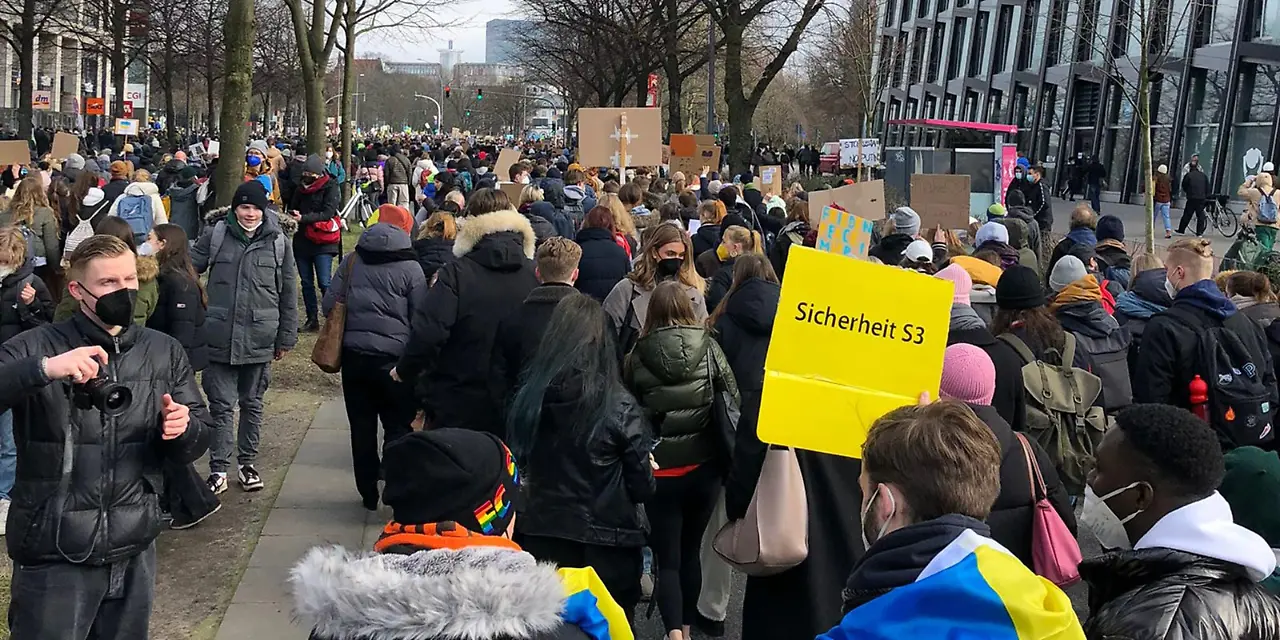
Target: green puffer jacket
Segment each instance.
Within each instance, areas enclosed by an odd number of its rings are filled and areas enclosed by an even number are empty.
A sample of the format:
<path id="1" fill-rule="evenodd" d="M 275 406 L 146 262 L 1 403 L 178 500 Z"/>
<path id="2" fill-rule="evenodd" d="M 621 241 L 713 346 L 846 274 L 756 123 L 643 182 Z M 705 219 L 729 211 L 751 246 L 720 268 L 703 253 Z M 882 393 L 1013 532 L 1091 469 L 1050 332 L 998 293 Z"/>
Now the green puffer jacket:
<path id="1" fill-rule="evenodd" d="M 738 399 L 738 390 L 733 374 L 721 349 L 706 328 L 695 326 L 672 326 L 659 329 L 640 339 L 626 361 L 624 369 L 625 382 L 642 405 L 660 440 L 653 454 L 660 468 L 673 468 L 705 463 L 718 457 L 720 444 L 712 420 L 713 389 L 727 390 Z M 714 361 L 714 386 L 711 366 Z"/>

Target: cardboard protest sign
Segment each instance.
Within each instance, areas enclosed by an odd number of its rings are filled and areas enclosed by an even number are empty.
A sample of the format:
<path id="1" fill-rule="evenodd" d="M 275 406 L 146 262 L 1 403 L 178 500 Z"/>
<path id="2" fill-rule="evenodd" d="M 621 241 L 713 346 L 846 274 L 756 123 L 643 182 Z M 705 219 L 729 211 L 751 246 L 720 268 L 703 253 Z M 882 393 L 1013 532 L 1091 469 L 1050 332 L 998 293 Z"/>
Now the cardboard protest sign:
<path id="1" fill-rule="evenodd" d="M 661 122 L 662 114 L 660 109 L 632 108 L 585 108 L 578 111 L 580 136 L 579 160 L 586 167 L 627 167 L 656 166 L 661 164 Z M 625 145 L 625 158 L 621 155 Z M 624 115 L 626 125 L 622 124 Z"/>
<path id="2" fill-rule="evenodd" d="M 783 188 L 783 178 L 781 166 L 760 166 L 760 175 L 755 178 L 754 182 L 757 189 L 763 193 L 777 195 L 781 196 Z"/>
<path id="3" fill-rule="evenodd" d="M 10 141 L 0 141 L 0 165 L 23 164 L 28 164 L 31 160 L 28 142 L 24 140 L 14 140 Z"/>
<path id="4" fill-rule="evenodd" d="M 135 119 L 120 118 L 115 120 L 115 126 L 114 131 L 115 135 L 134 136 L 138 135 L 139 125 L 139 121 Z"/>
<path id="5" fill-rule="evenodd" d="M 208 143 L 207 153 L 211 156 L 218 156 L 220 149 L 220 141 L 214 140 L 210 140 Z"/>
<path id="6" fill-rule="evenodd" d="M 686 157 L 672 157 L 670 168 L 671 172 L 682 171 L 688 176 L 700 176 L 703 167 L 707 167 L 711 171 L 718 171 L 720 167 L 720 150 L 718 146 L 711 145 L 709 146 L 698 146 L 695 155 Z"/>
<path id="7" fill-rule="evenodd" d="M 526 185 L 518 183 L 506 182 L 501 182 L 499 185 L 500 190 L 507 195 L 513 207 L 518 207 L 521 194 Z"/>
<path id="8" fill-rule="evenodd" d="M 690 157 L 696 154 L 697 143 L 693 134 L 671 134 L 669 142 L 672 157 Z"/>
<path id="9" fill-rule="evenodd" d="M 708 134 L 696 134 L 693 136 L 696 146 L 718 146 L 714 135 Z"/>
<path id="10" fill-rule="evenodd" d="M 828 206 L 834 204 L 861 217 L 874 221 L 885 218 L 885 208 L 884 181 L 876 180 L 846 185 L 833 189 L 808 192 L 810 225 L 820 225 L 823 210 Z"/>
<path id="11" fill-rule="evenodd" d="M 105 98 L 90 97 L 85 99 L 85 115 L 96 115 L 100 116 L 106 114 Z"/>
<path id="12" fill-rule="evenodd" d="M 521 153 L 519 149 L 509 148 L 503 148 L 500 152 L 497 161 L 494 166 L 494 171 L 499 181 L 507 180 L 510 178 L 509 173 L 510 166 L 521 160 Z"/>
<path id="13" fill-rule="evenodd" d="M 822 212 L 816 246 L 819 250 L 859 259 L 866 259 L 871 245 L 874 221 L 861 217 L 833 206 L 828 206 Z"/>
<path id="14" fill-rule="evenodd" d="M 895 408 L 916 403 L 922 391 L 937 397 L 948 333 L 953 285 L 948 281 L 905 270 L 802 247 L 793 247 L 788 257 L 786 273 L 765 365 L 765 378 L 758 422 L 758 436 L 764 442 L 859 459 L 868 430 L 874 421 Z"/>
<path id="15" fill-rule="evenodd" d="M 59 131 L 55 133 L 51 154 L 55 158 L 64 159 L 70 155 L 76 153 L 79 147 L 79 138 L 73 134 L 68 132 Z"/>
<path id="16" fill-rule="evenodd" d="M 970 177 L 966 175 L 922 174 L 913 174 L 910 179 L 911 200 L 910 206 L 919 214 L 921 221 L 921 228 L 940 226 L 944 229 L 967 229 L 969 224 L 970 210 Z"/>

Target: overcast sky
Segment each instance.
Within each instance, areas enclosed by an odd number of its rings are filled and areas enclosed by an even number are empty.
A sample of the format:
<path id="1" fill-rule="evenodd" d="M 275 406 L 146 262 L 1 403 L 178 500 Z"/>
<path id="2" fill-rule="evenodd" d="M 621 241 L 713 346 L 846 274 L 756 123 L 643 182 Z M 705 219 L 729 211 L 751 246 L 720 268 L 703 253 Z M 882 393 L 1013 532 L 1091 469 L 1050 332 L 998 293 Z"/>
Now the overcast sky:
<path id="1" fill-rule="evenodd" d="M 485 22 L 495 18 L 514 18 L 514 3 L 509 0 L 484 0 L 480 2 L 468 2 L 441 4 L 431 10 L 445 20 L 456 22 L 457 26 L 452 28 L 424 30 L 417 39 L 387 37 L 385 33 L 374 32 L 358 42 L 357 51 L 359 56 L 381 55 L 392 61 L 401 62 L 439 62 L 439 54 L 437 50 L 446 48 L 448 39 L 453 39 L 453 48 L 463 50 L 463 62 L 485 62 Z"/>

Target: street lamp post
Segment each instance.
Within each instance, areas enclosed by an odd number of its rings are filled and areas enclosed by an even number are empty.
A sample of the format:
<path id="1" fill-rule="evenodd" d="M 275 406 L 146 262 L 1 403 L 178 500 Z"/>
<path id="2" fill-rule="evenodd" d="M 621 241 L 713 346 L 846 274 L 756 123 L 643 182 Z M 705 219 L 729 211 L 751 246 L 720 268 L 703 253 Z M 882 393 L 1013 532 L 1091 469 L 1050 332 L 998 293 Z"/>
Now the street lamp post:
<path id="1" fill-rule="evenodd" d="M 415 98 L 425 99 L 431 101 L 437 108 L 437 123 L 438 127 L 442 126 L 443 120 L 443 112 L 441 103 L 432 97 L 415 93 Z"/>

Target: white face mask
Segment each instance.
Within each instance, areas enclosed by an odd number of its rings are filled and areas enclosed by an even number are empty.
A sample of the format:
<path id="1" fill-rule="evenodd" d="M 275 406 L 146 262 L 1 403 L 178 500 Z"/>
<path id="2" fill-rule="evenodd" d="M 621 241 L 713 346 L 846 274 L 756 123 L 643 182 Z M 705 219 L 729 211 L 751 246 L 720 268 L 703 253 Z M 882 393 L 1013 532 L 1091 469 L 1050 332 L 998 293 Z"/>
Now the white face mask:
<path id="1" fill-rule="evenodd" d="M 879 529 L 874 540 L 869 540 L 866 530 L 866 517 L 873 506 L 876 499 L 880 494 L 880 490 L 882 485 L 878 485 L 867 504 L 863 509 L 860 516 L 860 527 L 863 545 L 865 550 L 885 535 L 892 519 L 896 513 L 896 503 L 891 492 L 886 491 L 885 494 L 888 498 L 891 504 L 891 512 Z"/>
<path id="2" fill-rule="evenodd" d="M 1164 284 L 1165 290 L 1168 294 L 1171 299 L 1175 299 L 1179 291 L 1175 285 L 1166 277 Z"/>
<path id="3" fill-rule="evenodd" d="M 530 180 L 530 178 L 528 174 L 522 174 L 520 177 L 519 183 L 522 184 L 529 184 Z"/>
<path id="4" fill-rule="evenodd" d="M 332 159 L 334 152 L 330 150 L 331 151 L 326 151 L 326 159 Z"/>
<path id="5" fill-rule="evenodd" d="M 1144 483 L 1134 482 L 1100 497 L 1094 491 L 1091 486 L 1086 486 L 1085 499 L 1080 521 L 1083 526 L 1092 530 L 1103 547 L 1110 550 L 1120 549 L 1127 550 L 1133 548 L 1124 525 L 1143 511 L 1139 510 L 1122 519 L 1118 517 L 1105 501 Z"/>
<path id="6" fill-rule="evenodd" d="M 247 235 L 252 235 L 262 224 L 262 219 L 260 219 L 250 227 L 243 222 L 238 221 L 240 225 Z"/>
<path id="7" fill-rule="evenodd" d="M 138 256 L 150 256 L 154 254 L 155 250 L 152 244 L 148 241 L 141 244 L 138 248 Z"/>

